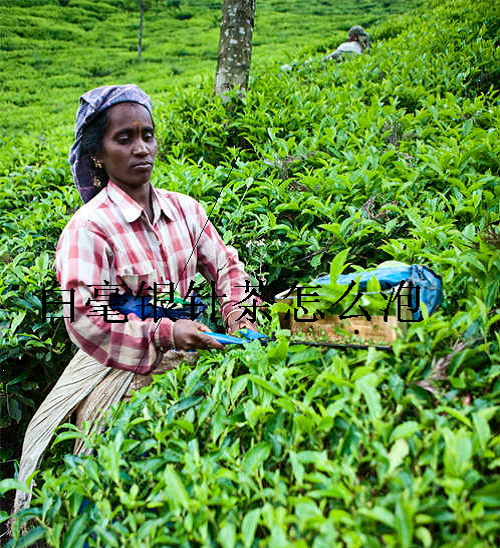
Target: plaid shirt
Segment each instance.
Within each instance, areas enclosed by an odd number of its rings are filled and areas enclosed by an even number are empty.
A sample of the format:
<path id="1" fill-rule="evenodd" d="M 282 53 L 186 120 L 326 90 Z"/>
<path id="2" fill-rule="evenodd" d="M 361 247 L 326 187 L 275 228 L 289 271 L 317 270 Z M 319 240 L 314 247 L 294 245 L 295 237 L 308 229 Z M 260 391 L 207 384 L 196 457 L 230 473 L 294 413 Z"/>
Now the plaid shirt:
<path id="1" fill-rule="evenodd" d="M 148 375 L 161 358 L 159 347 L 172 347 L 173 321 L 163 317 L 159 323 L 152 318 L 142 320 L 134 314 L 129 314 L 127 323 L 109 323 L 95 310 L 106 304 L 111 290 L 99 292 L 103 295 L 93 308 L 86 303 L 95 301 L 95 287 L 109 282 L 110 286 L 125 286 L 119 293 L 146 294 L 141 288 L 153 287 L 154 282 L 161 284 L 178 283 L 177 290 L 182 296 L 186 295 L 196 272 L 200 271 L 207 280 L 215 282 L 217 295 L 227 295 L 219 299 L 221 315 L 225 318 L 234 304 L 243 300 L 248 294 L 244 286 L 248 277 L 235 249 L 225 245 L 199 203 L 189 196 L 152 188 L 153 221 L 150 222 L 142 207 L 111 181 L 98 195 L 78 210 L 62 232 L 56 251 L 56 272 L 62 290 L 74 289 L 74 322 L 70 321 L 71 308 L 67 296 L 63 297 L 63 306 L 67 330 L 73 342 L 103 365 Z M 124 319 L 115 314 L 107 320 Z M 161 290 L 169 289 L 167 284 Z"/>

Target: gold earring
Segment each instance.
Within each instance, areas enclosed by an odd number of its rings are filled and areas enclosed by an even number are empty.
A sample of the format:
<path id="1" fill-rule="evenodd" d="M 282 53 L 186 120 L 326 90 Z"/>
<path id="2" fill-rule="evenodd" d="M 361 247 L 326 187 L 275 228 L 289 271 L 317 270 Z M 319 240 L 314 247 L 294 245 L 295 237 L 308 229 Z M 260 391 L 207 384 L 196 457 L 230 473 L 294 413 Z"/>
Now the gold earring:
<path id="1" fill-rule="evenodd" d="M 93 183 L 93 185 L 97 188 L 101 188 L 102 186 L 101 181 L 96 177 L 95 176 Z"/>
<path id="2" fill-rule="evenodd" d="M 96 167 L 102 169 L 103 165 L 102 166 L 102 162 L 98 161 L 97 159 L 93 158 L 93 161 Z"/>

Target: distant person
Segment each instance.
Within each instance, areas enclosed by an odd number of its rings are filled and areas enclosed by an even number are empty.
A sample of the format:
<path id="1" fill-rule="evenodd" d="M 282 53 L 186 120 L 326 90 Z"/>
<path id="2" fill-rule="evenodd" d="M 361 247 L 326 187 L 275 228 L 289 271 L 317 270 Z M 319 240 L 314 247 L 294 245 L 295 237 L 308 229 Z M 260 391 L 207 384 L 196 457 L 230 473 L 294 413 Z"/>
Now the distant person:
<path id="1" fill-rule="evenodd" d="M 354 26 L 349 30 L 348 37 L 348 41 L 343 43 L 333 52 L 323 58 L 323 61 L 330 61 L 334 60 L 340 62 L 346 60 L 346 53 L 348 58 L 352 55 L 361 54 L 371 49 L 371 39 L 367 32 L 360 26 Z"/>
<path id="2" fill-rule="evenodd" d="M 349 57 L 354 54 L 361 54 L 371 49 L 371 40 L 369 35 L 360 25 L 351 27 L 349 31 L 348 36 L 348 41 L 343 43 L 333 52 L 329 54 L 322 59 L 323 62 L 333 60 L 340 62 L 346 60 L 345 54 Z M 291 72 L 297 65 L 296 61 L 292 65 L 288 64 L 284 64 L 280 66 L 280 72 Z M 313 60 L 308 58 L 301 66 L 305 66 Z"/>

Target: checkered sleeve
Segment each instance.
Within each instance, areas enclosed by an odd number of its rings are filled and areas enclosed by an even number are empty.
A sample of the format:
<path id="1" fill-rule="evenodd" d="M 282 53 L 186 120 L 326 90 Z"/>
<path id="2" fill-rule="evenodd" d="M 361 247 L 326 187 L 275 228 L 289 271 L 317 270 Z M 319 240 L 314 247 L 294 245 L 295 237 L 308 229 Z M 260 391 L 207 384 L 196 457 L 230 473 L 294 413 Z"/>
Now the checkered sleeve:
<path id="1" fill-rule="evenodd" d="M 118 285 L 114 267 L 114 254 L 104 237 L 84 227 L 72 227 L 70 223 L 62 233 L 56 251 L 56 272 L 61 289 L 64 290 L 63 307 L 67 330 L 72 341 L 79 347 L 103 365 L 135 372 L 139 374 L 148 374 L 161 359 L 160 347 L 170 347 L 172 338 L 173 322 L 165 317 L 157 324 L 152 318 L 142 320 L 133 313 L 125 317 L 104 308 L 108 303 L 101 299 L 101 303 L 95 300 L 95 287 L 101 286 L 107 282 L 112 285 Z M 74 290 L 73 311 L 68 296 L 67 290 Z M 105 317 L 104 310 L 112 314 Z M 72 311 L 74 321 L 70 321 Z"/>
<path id="2" fill-rule="evenodd" d="M 250 309 L 254 300 L 257 306 L 263 302 L 258 298 L 253 296 L 249 297 L 249 277 L 245 270 L 244 265 L 239 259 L 237 250 L 230 246 L 226 246 L 212 223 L 208 218 L 202 206 L 193 199 L 194 205 L 196 222 L 197 260 L 197 267 L 207 280 L 216 282 L 216 291 L 220 305 L 220 312 L 225 322 L 228 315 L 232 310 L 245 308 Z"/>

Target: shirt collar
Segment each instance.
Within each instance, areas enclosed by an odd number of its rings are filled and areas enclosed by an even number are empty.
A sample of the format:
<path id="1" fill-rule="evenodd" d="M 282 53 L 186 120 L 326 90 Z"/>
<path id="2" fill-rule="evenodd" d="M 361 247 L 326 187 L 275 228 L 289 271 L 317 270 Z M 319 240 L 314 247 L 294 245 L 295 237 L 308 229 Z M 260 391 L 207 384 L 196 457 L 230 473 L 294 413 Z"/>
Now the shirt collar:
<path id="1" fill-rule="evenodd" d="M 143 208 L 124 191 L 117 185 L 110 180 L 107 185 L 106 188 L 108 196 L 112 202 L 116 204 L 122 212 L 126 221 L 130 223 L 139 219 L 143 212 Z M 152 202 L 154 221 L 156 222 L 159 217 L 159 210 L 163 211 L 167 218 L 174 220 L 175 216 L 170 205 L 166 199 L 158 193 L 152 185 Z"/>
<path id="2" fill-rule="evenodd" d="M 153 209 L 157 204 L 160 209 L 168 219 L 173 220 L 177 219 L 177 215 L 170 202 L 163 194 L 159 192 L 152 186 L 153 198 Z M 156 220 L 156 212 L 154 208 L 155 213 L 153 214 Z"/>

